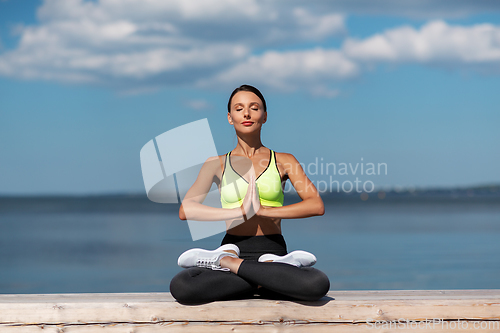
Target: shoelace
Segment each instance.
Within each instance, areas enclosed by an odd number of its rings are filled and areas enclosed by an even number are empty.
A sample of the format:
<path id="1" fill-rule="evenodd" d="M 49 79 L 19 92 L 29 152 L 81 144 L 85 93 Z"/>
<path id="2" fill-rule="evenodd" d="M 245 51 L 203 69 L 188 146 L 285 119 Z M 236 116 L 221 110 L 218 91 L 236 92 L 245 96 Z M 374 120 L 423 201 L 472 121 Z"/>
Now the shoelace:
<path id="1" fill-rule="evenodd" d="M 218 258 L 213 258 L 209 259 L 205 258 L 199 258 L 196 263 L 196 266 L 201 267 L 209 268 L 213 270 L 227 271 L 231 270 L 228 268 L 223 268 L 218 265 L 216 265 L 217 259 Z"/>

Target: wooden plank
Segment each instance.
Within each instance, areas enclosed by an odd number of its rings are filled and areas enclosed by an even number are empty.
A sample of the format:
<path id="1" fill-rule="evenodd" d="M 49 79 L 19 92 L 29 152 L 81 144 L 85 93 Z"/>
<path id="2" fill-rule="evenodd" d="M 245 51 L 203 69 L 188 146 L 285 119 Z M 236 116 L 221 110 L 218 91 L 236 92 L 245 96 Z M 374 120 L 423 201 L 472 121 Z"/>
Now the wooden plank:
<path id="1" fill-rule="evenodd" d="M 383 324 L 403 319 L 418 322 L 435 319 L 452 321 L 442 321 L 438 329 L 435 323 L 433 331 L 456 331 L 457 327 L 451 328 L 452 323 L 471 323 L 460 330 L 472 330 L 474 322 L 490 324 L 480 332 L 500 331 L 500 290 L 445 290 L 441 291 L 423 290 L 390 291 L 331 291 L 320 301 L 312 302 L 253 299 L 218 302 L 190 306 L 178 304 L 169 293 L 80 294 L 0 295 L 0 332 L 40 332 L 58 332 L 62 329 L 66 332 L 156 332 L 167 327 L 174 332 L 181 330 L 211 332 L 250 332 L 258 327 L 261 332 L 325 332 L 333 330 L 343 332 L 374 331 L 374 322 L 379 321 L 380 332 L 385 331 Z M 409 324 L 400 323 L 397 331 L 414 330 Z"/>
<path id="2" fill-rule="evenodd" d="M 481 298 L 500 299 L 500 289 L 476 289 L 474 290 L 366 290 L 344 291 L 331 291 L 319 302 L 333 299 L 340 300 L 360 300 L 383 299 L 387 300 L 404 299 L 452 299 Z M 0 303 L 15 303 L 22 302 L 36 303 L 57 302 L 61 300 L 69 300 L 72 302 L 87 302 L 95 300 L 99 301 L 106 299 L 115 302 L 120 300 L 124 301 L 132 299 L 137 301 L 158 302 L 176 302 L 169 292 L 161 292 L 159 293 L 97 293 L 55 294 L 0 294 Z"/>
<path id="3" fill-rule="evenodd" d="M 28 326 L 6 326 L 0 325 L 0 332 L 5 333 L 101 333 L 116 333 L 131 332 L 136 333 L 181 332 L 225 333 L 242 332 L 242 333 L 251 332 L 276 332 L 299 333 L 305 332 L 310 333 L 325 333 L 329 332 L 342 333 L 377 332 L 424 332 L 463 332 L 498 333 L 500 329 L 498 322 L 480 322 L 478 326 L 474 327 L 472 321 L 459 322 L 449 322 L 447 326 L 438 324 L 434 326 L 424 327 L 420 328 L 407 326 L 395 325 L 391 328 L 384 328 L 381 326 L 376 328 L 365 323 L 353 324 L 333 324 L 329 323 L 303 324 L 296 324 L 290 323 L 284 324 L 256 325 L 246 325 L 227 323 L 181 323 L 177 322 L 173 323 L 143 324 L 110 324 L 71 326 L 66 326 L 62 325 L 56 326 L 52 325 Z M 486 325 L 481 327 L 483 323 Z"/>

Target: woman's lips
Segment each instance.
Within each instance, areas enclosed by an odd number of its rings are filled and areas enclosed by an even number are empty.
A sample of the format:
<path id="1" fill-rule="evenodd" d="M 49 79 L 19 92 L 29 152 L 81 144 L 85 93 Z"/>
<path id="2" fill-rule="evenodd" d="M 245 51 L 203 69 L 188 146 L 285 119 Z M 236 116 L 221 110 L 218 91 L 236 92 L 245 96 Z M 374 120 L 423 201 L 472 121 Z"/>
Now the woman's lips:
<path id="1" fill-rule="evenodd" d="M 246 126 L 250 126 L 254 123 L 252 122 L 243 122 L 242 125 Z"/>

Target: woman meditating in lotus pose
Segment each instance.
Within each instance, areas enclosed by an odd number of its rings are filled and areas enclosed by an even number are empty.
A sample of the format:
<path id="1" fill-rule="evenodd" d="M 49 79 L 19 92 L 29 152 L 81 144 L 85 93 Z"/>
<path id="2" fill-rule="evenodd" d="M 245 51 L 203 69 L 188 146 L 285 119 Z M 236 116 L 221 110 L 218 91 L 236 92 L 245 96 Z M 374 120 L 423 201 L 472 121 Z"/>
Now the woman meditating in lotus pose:
<path id="1" fill-rule="evenodd" d="M 281 220 L 311 217 L 324 214 L 324 204 L 316 189 L 292 154 L 275 152 L 261 144 L 261 129 L 267 118 L 266 102 L 259 90 L 249 85 L 243 85 L 232 92 L 228 104 L 228 122 L 234 126 L 238 140 L 237 146 L 227 154 L 208 159 L 204 164 L 195 182 L 187 193 L 180 208 L 179 215 L 182 220 L 226 221 L 227 231 L 220 247 L 214 250 L 192 249 L 185 252 L 179 257 L 178 264 L 185 269 L 172 278 L 169 291 L 180 303 L 199 303 L 250 297 L 257 293 L 264 297 L 306 300 L 318 300 L 326 294 L 330 285 L 328 278 L 323 272 L 311 267 L 317 260 L 313 254 L 303 251 L 294 251 L 287 254 L 286 244 L 281 232 Z M 283 207 L 283 188 L 288 178 L 303 201 Z M 202 204 L 214 181 L 217 185 L 221 195 L 222 209 Z"/>

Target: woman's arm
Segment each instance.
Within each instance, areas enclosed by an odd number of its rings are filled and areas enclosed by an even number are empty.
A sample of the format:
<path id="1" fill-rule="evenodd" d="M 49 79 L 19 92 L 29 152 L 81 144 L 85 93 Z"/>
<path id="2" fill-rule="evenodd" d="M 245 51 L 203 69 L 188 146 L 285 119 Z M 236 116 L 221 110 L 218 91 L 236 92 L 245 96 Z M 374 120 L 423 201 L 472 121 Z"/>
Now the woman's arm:
<path id="1" fill-rule="evenodd" d="M 313 216 L 324 215 L 324 204 L 316 188 L 307 176 L 296 158 L 291 154 L 280 153 L 280 163 L 284 166 L 286 174 L 287 174 L 292 184 L 302 201 L 297 203 L 280 207 L 262 207 L 257 211 L 256 215 L 264 217 L 285 219 L 304 218 Z"/>
<path id="2" fill-rule="evenodd" d="M 206 197 L 214 181 L 214 177 L 221 173 L 220 166 L 220 161 L 217 155 L 206 160 L 201 169 L 196 180 L 186 194 L 179 209 L 179 219 L 184 220 L 211 221 L 219 221 L 240 218 L 242 218 L 242 213 L 241 208 L 227 209 L 207 206 L 202 204 Z"/>

